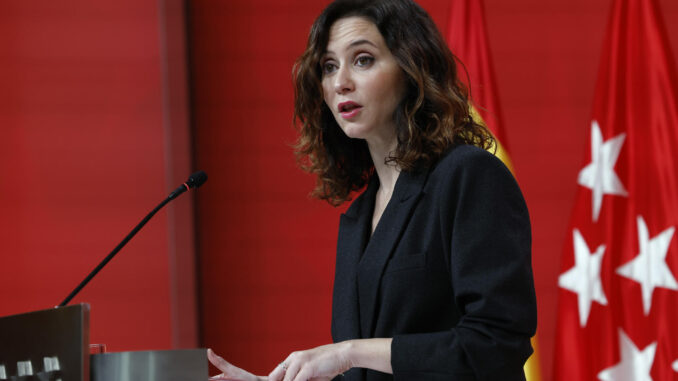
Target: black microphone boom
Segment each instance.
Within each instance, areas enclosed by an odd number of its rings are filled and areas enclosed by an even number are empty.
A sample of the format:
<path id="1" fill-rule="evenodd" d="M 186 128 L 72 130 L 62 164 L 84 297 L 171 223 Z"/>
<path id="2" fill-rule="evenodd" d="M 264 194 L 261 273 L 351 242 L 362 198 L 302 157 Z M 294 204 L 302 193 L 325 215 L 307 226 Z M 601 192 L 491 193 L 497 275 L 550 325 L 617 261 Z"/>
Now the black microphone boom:
<path id="1" fill-rule="evenodd" d="M 207 174 L 203 171 L 198 171 L 189 176 L 188 180 L 168 195 L 168 197 L 164 200 L 150 212 L 142 220 L 97 266 L 64 300 L 60 303 L 58 307 L 66 306 L 74 296 L 78 294 L 100 270 L 126 245 L 157 212 L 168 203 L 189 189 L 198 188 L 207 181 Z"/>

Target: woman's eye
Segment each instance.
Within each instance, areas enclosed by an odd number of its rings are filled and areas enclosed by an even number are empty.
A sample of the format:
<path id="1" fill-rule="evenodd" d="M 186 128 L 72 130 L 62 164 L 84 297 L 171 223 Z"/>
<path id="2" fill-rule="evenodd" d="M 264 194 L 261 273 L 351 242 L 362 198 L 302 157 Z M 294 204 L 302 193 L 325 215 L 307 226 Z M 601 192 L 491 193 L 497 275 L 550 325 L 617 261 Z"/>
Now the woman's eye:
<path id="1" fill-rule="evenodd" d="M 334 63 L 330 62 L 326 62 L 322 64 L 322 70 L 323 74 L 327 74 L 331 73 L 336 70 L 336 66 Z"/>
<path id="2" fill-rule="evenodd" d="M 374 62 L 374 57 L 370 56 L 364 55 L 356 58 L 355 62 L 357 66 L 362 67 L 366 67 L 370 65 Z"/>

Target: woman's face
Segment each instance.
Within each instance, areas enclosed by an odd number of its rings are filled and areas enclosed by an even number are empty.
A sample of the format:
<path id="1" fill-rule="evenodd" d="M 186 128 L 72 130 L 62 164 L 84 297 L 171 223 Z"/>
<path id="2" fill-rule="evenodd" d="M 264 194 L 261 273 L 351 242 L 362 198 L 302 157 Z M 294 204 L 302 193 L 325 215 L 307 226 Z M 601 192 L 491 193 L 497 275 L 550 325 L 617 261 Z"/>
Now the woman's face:
<path id="1" fill-rule="evenodd" d="M 337 20 L 331 27 L 327 49 L 321 61 L 322 81 L 324 100 L 332 112 L 337 122 L 346 135 L 352 138 L 366 139 L 368 143 L 391 144 L 395 143 L 395 127 L 393 119 L 394 111 L 403 97 L 405 86 L 403 73 L 387 46 L 377 27 L 369 20 L 359 17 L 348 17 Z"/>

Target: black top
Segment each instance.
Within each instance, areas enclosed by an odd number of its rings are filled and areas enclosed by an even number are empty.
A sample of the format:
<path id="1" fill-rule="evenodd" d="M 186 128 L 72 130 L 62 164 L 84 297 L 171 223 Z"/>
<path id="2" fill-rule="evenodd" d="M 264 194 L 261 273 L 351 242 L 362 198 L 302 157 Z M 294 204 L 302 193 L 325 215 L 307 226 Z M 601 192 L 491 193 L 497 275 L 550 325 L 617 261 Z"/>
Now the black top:
<path id="1" fill-rule="evenodd" d="M 344 374 L 344 380 L 524 380 L 523 365 L 532 352 L 530 340 L 536 329 L 536 303 L 531 266 L 531 235 L 528 211 L 521 193 L 509 170 L 493 155 L 476 147 L 463 145 L 453 148 L 433 167 L 426 171 L 400 173 L 392 196 L 371 238 L 369 237 L 376 193 L 379 185 L 376 174 L 365 192 L 356 199 L 340 221 L 332 312 L 332 334 L 335 342 L 357 338 L 393 337 L 391 359 L 394 376 L 363 369 L 353 369 Z"/>

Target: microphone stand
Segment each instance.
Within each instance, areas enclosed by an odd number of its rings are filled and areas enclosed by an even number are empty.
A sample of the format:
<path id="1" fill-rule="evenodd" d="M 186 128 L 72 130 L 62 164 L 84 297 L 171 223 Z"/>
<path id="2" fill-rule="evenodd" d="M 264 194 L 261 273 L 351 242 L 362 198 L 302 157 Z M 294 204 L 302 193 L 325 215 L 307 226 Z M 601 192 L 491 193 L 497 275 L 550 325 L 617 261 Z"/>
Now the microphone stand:
<path id="1" fill-rule="evenodd" d="M 93 277 L 117 254 L 138 232 L 159 210 L 172 200 L 172 198 L 168 197 L 164 200 L 149 213 L 141 221 L 96 267 L 58 306 L 59 307 L 66 306 L 74 296 L 80 292 L 82 288 L 86 286 Z"/>
<path id="2" fill-rule="evenodd" d="M 207 176 L 202 170 L 191 175 L 187 181 L 176 189 L 165 199 L 143 218 L 129 234 L 106 256 L 84 280 L 56 307 L 65 307 L 77 293 L 91 281 L 91 280 L 142 228 L 156 213 L 168 203 L 190 188 L 199 187 L 207 180 Z"/>

